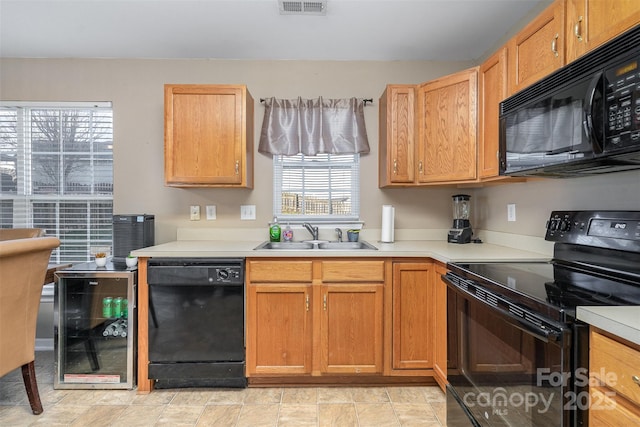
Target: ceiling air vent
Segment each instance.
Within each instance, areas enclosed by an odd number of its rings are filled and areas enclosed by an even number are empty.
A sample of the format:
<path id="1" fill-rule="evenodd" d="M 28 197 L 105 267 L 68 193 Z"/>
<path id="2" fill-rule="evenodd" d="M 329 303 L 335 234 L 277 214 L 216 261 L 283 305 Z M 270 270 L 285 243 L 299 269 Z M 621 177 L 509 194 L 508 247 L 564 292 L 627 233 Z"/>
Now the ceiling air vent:
<path id="1" fill-rule="evenodd" d="M 279 0 L 279 6 L 280 14 L 285 15 L 326 15 L 326 0 L 318 1 L 301 1 Z"/>

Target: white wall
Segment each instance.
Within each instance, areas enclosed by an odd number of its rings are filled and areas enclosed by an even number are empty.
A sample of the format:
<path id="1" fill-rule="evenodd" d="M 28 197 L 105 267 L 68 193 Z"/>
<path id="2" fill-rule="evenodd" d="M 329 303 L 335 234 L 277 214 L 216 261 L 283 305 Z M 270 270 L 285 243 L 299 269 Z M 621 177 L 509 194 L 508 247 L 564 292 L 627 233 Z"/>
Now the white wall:
<path id="1" fill-rule="evenodd" d="M 472 194 L 473 228 L 543 237 L 546 218 L 552 209 L 640 209 L 640 172 L 627 172 L 598 177 L 556 180 L 548 179 L 476 189 L 439 188 L 383 189 L 377 188 L 378 152 L 378 98 L 388 83 L 421 83 L 471 66 L 467 63 L 415 62 L 333 62 L 180 60 L 91 60 L 1 59 L 0 64 L 0 99 L 31 101 L 112 101 L 114 109 L 114 213 L 152 213 L 156 215 L 158 243 L 174 240 L 177 226 L 259 228 L 264 226 L 266 238 L 267 223 L 272 217 L 272 170 L 270 158 L 255 152 L 255 185 L 253 190 L 233 189 L 182 189 L 165 187 L 163 179 L 163 84 L 168 83 L 245 83 L 256 101 L 254 146 L 257 150 L 263 111 L 258 98 L 274 96 L 282 98 L 309 97 L 345 97 L 374 98 L 374 104 L 364 108 L 371 153 L 362 157 L 361 212 L 366 228 L 380 229 L 382 204 L 393 204 L 396 208 L 396 229 L 448 229 L 451 225 L 451 195 L 462 192 Z M 188 221 L 188 206 L 192 204 L 217 206 L 217 221 Z M 257 221 L 239 221 L 239 209 L 241 204 L 256 204 Z M 516 203 L 517 222 L 506 222 L 506 203 Z"/>
<path id="2" fill-rule="evenodd" d="M 362 157 L 361 213 L 366 228 L 380 228 L 382 204 L 396 205 L 396 227 L 401 228 L 445 229 L 450 227 L 450 196 L 457 190 L 440 188 L 393 190 L 377 189 L 378 99 L 388 83 L 419 83 L 472 66 L 468 63 L 411 62 L 327 62 L 279 61 L 156 60 L 138 60 L 100 59 L 92 60 L 2 59 L 0 63 L 0 98 L 4 100 L 43 101 L 112 101 L 114 110 L 114 213 L 152 213 L 156 215 L 158 242 L 174 240 L 177 226 L 266 228 L 272 216 L 272 173 L 271 158 L 255 152 L 255 185 L 253 190 L 231 189 L 182 189 L 165 187 L 163 179 L 163 84 L 168 83 L 199 83 L 246 84 L 255 100 L 255 149 L 257 149 L 263 112 L 259 99 L 272 96 L 281 98 L 312 97 L 344 98 L 348 97 L 373 98 L 375 103 L 364 108 L 371 153 Z M 188 221 L 188 207 L 192 204 L 217 206 L 217 221 Z M 257 205 L 257 221 L 239 221 L 239 210 L 241 204 Z"/>

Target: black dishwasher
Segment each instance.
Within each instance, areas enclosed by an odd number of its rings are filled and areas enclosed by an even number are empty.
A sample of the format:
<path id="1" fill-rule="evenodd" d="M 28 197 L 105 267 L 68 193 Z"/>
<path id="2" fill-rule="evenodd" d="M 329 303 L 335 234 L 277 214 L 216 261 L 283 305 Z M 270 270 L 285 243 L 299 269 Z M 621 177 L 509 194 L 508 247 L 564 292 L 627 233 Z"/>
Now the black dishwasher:
<path id="1" fill-rule="evenodd" d="M 149 286 L 149 379 L 155 380 L 155 388 L 194 387 L 246 387 L 245 364 L 244 315 L 244 258 L 151 258 L 148 262 L 147 282 Z"/>

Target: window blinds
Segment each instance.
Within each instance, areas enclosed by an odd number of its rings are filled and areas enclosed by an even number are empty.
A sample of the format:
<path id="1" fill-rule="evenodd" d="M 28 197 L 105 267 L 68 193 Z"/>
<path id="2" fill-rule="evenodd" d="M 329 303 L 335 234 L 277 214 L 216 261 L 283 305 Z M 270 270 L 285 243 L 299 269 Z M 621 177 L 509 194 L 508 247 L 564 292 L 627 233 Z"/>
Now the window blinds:
<path id="1" fill-rule="evenodd" d="M 111 103 L 47 103 L 1 102 L 0 107 L 0 171 L 2 175 L 0 186 L 0 228 L 38 227 L 46 229 L 48 235 L 58 236 L 62 244 L 52 255 L 52 262 L 67 262 L 88 261 L 93 247 L 110 247 L 112 243 L 113 181 L 113 116 Z"/>
<path id="2" fill-rule="evenodd" d="M 359 154 L 340 155 L 324 154 L 309 156 L 299 154 L 294 156 L 274 155 L 274 215 L 283 220 L 325 221 L 357 221 L 359 217 Z"/>

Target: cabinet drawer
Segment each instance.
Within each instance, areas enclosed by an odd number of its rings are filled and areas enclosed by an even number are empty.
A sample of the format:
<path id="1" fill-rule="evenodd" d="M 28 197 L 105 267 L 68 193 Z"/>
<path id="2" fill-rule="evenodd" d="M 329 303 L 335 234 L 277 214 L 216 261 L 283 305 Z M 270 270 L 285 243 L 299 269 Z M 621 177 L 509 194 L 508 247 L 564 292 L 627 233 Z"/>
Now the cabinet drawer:
<path id="1" fill-rule="evenodd" d="M 384 261 L 374 260 L 370 261 L 322 261 L 322 282 L 383 282 L 385 269 L 384 266 Z"/>
<path id="2" fill-rule="evenodd" d="M 593 427 L 607 426 L 611 427 L 640 425 L 640 409 L 632 406 L 622 398 L 618 398 L 609 390 L 605 388 L 595 387 L 590 387 L 590 392 L 589 425 Z"/>
<path id="3" fill-rule="evenodd" d="M 592 374 L 608 387 L 617 393 L 622 395 L 636 404 L 640 404 L 640 385 L 635 383 L 632 378 L 634 376 L 640 377 L 640 367 L 637 365 L 640 360 L 640 351 L 637 350 L 596 332 L 591 332 L 590 355 L 590 370 Z M 604 378 L 600 374 L 604 372 Z"/>
<path id="4" fill-rule="evenodd" d="M 247 263 L 247 273 L 250 282 L 312 282 L 312 261 L 268 261 L 252 260 Z"/>

